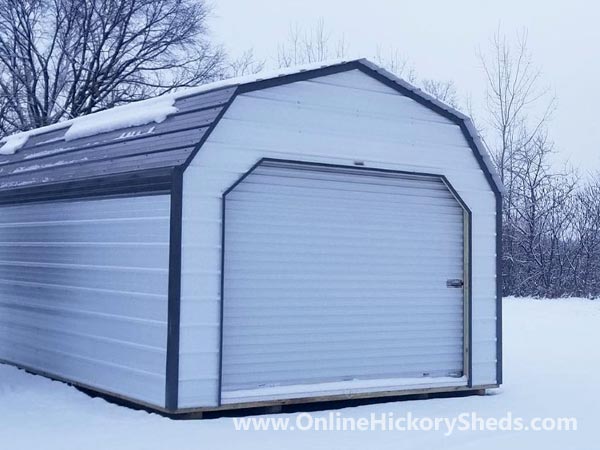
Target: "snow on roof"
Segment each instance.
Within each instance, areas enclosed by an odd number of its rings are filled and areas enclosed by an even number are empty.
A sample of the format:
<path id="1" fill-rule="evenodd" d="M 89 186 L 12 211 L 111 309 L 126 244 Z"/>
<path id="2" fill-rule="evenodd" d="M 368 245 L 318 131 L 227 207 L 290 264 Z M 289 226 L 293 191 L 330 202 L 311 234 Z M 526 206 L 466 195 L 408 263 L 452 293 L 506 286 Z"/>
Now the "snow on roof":
<path id="1" fill-rule="evenodd" d="M 0 149 L 0 154 L 9 155 L 14 153 L 25 146 L 29 137 L 67 128 L 64 138 L 67 141 L 73 140 L 115 130 L 152 123 L 159 123 L 165 120 L 167 116 L 176 112 L 175 101 L 180 98 L 198 94 L 222 88 L 230 87 L 317 69 L 350 62 L 346 60 L 332 60 L 308 65 L 297 66 L 240 77 L 226 79 L 186 89 L 145 100 L 139 101 L 105 110 L 47 126 L 7 136 L 0 140 L 0 144 L 4 144 Z"/>

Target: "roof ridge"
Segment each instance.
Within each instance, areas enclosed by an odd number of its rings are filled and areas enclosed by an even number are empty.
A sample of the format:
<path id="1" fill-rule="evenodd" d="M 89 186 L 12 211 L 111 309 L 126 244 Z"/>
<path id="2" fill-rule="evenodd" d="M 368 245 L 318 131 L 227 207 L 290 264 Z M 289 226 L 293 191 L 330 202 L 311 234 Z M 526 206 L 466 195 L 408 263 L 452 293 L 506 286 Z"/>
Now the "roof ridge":
<path id="1" fill-rule="evenodd" d="M 288 68 L 260 72 L 252 75 L 230 78 L 183 89 L 173 92 L 117 106 L 49 125 L 15 133 L 4 137 L 0 140 L 0 144 L 4 144 L 0 149 L 0 154 L 8 155 L 13 154 L 25 145 L 29 137 L 35 136 L 71 127 L 79 122 L 91 122 L 109 115 L 113 116 L 117 112 L 138 109 L 144 112 L 147 117 L 149 112 L 146 107 L 154 103 L 170 103 L 171 108 L 175 106 L 175 101 L 182 98 L 206 93 L 212 91 L 251 83 L 265 80 L 274 79 L 290 75 L 353 62 L 361 60 L 336 59 L 317 63 L 293 66 Z M 163 119 L 160 113 L 161 120 L 154 120 L 151 116 L 146 122 L 120 127 L 124 128 L 153 122 L 160 123 L 169 114 L 177 111 L 171 110 Z M 82 133 L 72 133 L 76 136 L 66 140 L 76 140 Z M 88 124 L 85 128 L 93 128 L 93 124 Z"/>

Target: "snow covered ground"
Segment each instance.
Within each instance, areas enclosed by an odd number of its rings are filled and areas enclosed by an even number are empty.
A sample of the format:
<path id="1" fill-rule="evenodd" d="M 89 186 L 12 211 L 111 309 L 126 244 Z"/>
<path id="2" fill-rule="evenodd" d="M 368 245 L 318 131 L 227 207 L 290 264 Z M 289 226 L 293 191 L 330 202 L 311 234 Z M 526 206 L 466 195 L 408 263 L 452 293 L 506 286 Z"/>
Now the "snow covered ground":
<path id="1" fill-rule="evenodd" d="M 506 299 L 504 305 L 505 363 L 505 385 L 487 396 L 398 402 L 361 406 L 336 410 L 344 417 L 367 417 L 372 413 L 391 413 L 396 417 L 405 416 L 409 412 L 418 417 L 452 417 L 473 412 L 482 417 L 504 417 L 510 412 L 515 417 L 576 417 L 578 431 L 457 431 L 446 437 L 443 431 L 236 431 L 231 417 L 200 421 L 173 421 L 159 416 L 112 405 L 100 399 L 92 399 L 68 386 L 0 364 L 0 449 L 112 449 L 242 449 L 290 448 L 305 449 L 442 449 L 446 448 L 475 449 L 589 449 L 597 447 L 600 416 L 600 302 L 579 299 L 541 300 Z M 294 421 L 298 414 L 275 415 Z M 321 411 L 313 415 L 324 418 L 331 412 Z"/>

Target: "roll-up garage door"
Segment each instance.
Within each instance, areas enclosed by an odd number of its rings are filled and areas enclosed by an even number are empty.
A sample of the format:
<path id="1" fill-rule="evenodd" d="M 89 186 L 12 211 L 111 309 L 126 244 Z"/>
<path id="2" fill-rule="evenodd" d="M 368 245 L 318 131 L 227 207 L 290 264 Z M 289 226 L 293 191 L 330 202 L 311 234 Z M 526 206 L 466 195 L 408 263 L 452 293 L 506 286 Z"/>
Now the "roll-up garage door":
<path id="1" fill-rule="evenodd" d="M 270 397 L 304 396 L 361 386 L 373 391 L 407 385 L 464 380 L 464 292 L 461 285 L 464 275 L 464 211 L 441 178 L 346 168 L 265 161 L 227 194 L 225 202 L 222 383 L 223 403 Z"/>

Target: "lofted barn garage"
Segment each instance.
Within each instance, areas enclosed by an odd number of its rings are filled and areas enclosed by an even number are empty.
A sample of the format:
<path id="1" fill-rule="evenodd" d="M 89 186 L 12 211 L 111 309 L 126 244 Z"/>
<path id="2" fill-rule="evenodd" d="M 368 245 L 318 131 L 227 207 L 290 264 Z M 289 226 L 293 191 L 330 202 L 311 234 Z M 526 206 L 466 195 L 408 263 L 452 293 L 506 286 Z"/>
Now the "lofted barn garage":
<path id="1" fill-rule="evenodd" d="M 165 412 L 176 413 L 342 398 L 478 390 L 499 386 L 502 381 L 500 278 L 501 184 L 470 119 L 364 59 L 285 70 L 274 74 L 222 81 L 4 138 L 0 150 L 0 361 Z"/>

